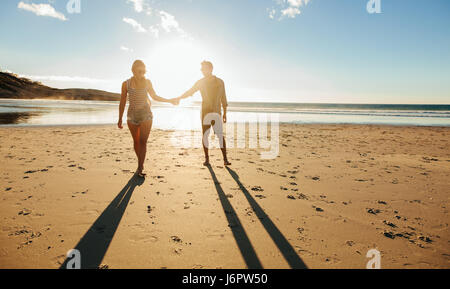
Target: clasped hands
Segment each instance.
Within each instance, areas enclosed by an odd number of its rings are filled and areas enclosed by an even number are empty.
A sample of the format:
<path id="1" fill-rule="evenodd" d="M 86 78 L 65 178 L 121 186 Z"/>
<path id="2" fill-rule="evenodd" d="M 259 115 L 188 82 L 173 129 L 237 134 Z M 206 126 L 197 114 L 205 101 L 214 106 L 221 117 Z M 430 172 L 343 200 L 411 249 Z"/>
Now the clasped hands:
<path id="1" fill-rule="evenodd" d="M 178 106 L 180 102 L 181 98 L 179 97 L 175 98 L 173 98 L 168 100 L 168 102 L 176 106 Z"/>

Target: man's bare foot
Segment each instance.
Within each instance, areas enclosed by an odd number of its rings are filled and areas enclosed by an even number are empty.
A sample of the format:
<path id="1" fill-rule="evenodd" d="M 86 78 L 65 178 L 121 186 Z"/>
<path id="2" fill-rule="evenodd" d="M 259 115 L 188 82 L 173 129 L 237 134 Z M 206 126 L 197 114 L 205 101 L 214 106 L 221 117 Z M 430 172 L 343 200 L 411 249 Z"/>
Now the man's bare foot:
<path id="1" fill-rule="evenodd" d="M 209 160 L 204 160 L 206 161 L 202 164 L 205 166 L 209 166 L 210 165 Z"/>
<path id="2" fill-rule="evenodd" d="M 228 160 L 224 160 L 224 165 L 226 166 L 230 166 L 231 164 Z"/>

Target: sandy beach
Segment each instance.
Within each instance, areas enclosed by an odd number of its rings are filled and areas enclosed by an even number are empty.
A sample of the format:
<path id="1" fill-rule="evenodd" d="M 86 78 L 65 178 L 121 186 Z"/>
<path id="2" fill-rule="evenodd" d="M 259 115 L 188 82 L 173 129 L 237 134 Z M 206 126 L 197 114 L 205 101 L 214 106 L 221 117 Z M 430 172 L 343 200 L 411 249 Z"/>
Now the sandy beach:
<path id="1" fill-rule="evenodd" d="M 262 160 L 257 149 L 230 149 L 231 166 L 229 170 L 222 166 L 220 150 L 211 150 L 212 169 L 202 167 L 203 153 L 200 148 L 183 149 L 172 146 L 169 131 L 153 130 L 149 139 L 146 169 L 149 174 L 145 181 L 133 175 L 137 163 L 128 129 L 119 130 L 114 126 L 0 128 L 1 187 L 0 218 L 0 268 L 60 268 L 64 263 L 67 251 L 74 248 L 81 249 L 83 266 L 97 268 L 366 268 L 366 254 L 371 248 L 381 251 L 381 268 L 450 268 L 449 194 L 450 190 L 450 128 L 353 125 L 281 125 L 280 130 L 280 155 L 275 160 Z"/>

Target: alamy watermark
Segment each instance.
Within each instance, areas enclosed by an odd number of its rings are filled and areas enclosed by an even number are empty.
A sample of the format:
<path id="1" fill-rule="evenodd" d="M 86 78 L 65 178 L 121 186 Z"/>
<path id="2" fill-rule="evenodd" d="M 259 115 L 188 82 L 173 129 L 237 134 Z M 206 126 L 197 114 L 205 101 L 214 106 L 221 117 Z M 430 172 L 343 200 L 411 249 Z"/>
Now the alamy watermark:
<path id="1" fill-rule="evenodd" d="M 381 13 L 381 0 L 368 0 L 366 8 L 368 13 L 371 14 L 377 13 L 377 14 Z"/>
<path id="2" fill-rule="evenodd" d="M 81 12 L 81 0 L 70 0 L 67 2 L 66 9 L 69 14 L 80 14 Z"/>
<path id="3" fill-rule="evenodd" d="M 73 250 L 68 251 L 66 255 L 67 259 L 66 269 L 81 269 L 81 255 L 80 251 L 76 249 L 71 249 Z"/>
<path id="4" fill-rule="evenodd" d="M 381 253 L 376 249 L 372 249 L 368 251 L 366 255 L 367 258 L 371 258 L 368 262 L 366 266 L 367 269 L 381 269 Z"/>
<path id="5" fill-rule="evenodd" d="M 81 12 L 81 0 L 68 0 L 66 7 L 67 12 L 70 14 L 80 14 Z M 381 13 L 381 0 L 368 0 L 366 7 L 368 13 L 372 14 L 377 13 L 377 14 Z"/>
<path id="6" fill-rule="evenodd" d="M 247 121 L 243 122 L 229 122 L 223 124 L 221 115 L 217 113 L 210 113 L 204 117 L 203 125 L 211 127 L 205 131 L 205 133 L 197 131 L 174 131 L 171 136 L 171 142 L 174 147 L 181 148 L 201 148 L 203 143 L 206 148 L 223 148 L 223 139 L 225 139 L 227 149 L 239 148 L 259 149 L 261 158 L 266 160 L 275 159 L 279 154 L 280 141 L 279 134 L 279 114 L 260 114 L 252 116 L 248 116 Z"/>

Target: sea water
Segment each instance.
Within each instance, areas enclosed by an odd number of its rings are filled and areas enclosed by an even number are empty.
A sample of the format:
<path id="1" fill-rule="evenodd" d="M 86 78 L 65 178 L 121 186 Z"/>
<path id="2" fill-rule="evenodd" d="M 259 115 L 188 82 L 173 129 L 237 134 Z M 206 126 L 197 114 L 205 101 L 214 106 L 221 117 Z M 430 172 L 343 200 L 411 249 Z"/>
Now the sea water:
<path id="1" fill-rule="evenodd" d="M 368 124 L 391 125 L 426 126 L 450 126 L 450 105 L 403 105 L 381 104 L 324 104 L 302 103 L 236 103 L 230 102 L 228 109 L 228 122 L 250 122 L 266 118 L 271 119 L 271 115 L 277 114 L 281 123 L 306 124 Z M 55 100 L 22 100 L 0 99 L 0 126 L 43 126 L 66 125 L 114 125 L 118 122 L 119 108 L 119 102 L 109 101 L 77 101 Z M 177 129 L 200 129 L 200 107 L 198 103 L 175 107 L 170 105 L 154 103 L 152 107 L 154 115 L 153 128 L 172 130 Z M 126 123 L 126 108 L 124 112 L 123 122 Z"/>

